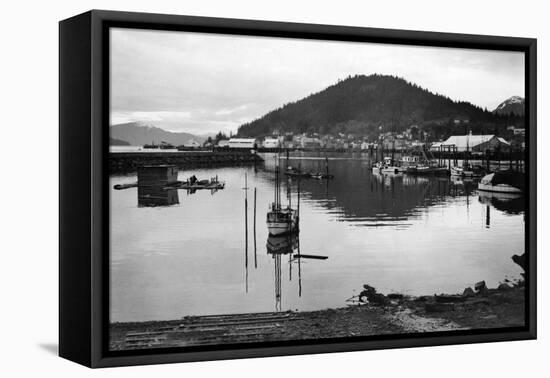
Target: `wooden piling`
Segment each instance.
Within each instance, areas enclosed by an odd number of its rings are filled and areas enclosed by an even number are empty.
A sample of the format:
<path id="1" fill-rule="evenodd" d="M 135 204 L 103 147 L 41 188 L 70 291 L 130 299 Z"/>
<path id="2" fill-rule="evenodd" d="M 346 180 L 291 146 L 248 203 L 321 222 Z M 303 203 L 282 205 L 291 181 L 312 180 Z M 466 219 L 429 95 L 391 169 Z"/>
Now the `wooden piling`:
<path id="1" fill-rule="evenodd" d="M 257 189 L 255 186 L 254 191 L 254 209 L 253 218 L 254 224 L 253 222 L 254 242 L 254 260 L 255 268 L 257 268 L 257 248 L 256 229 L 256 223 L 257 195 Z"/>
<path id="2" fill-rule="evenodd" d="M 248 189 L 247 184 L 247 174 L 245 171 L 245 188 L 244 186 L 245 194 L 245 204 L 244 208 L 245 212 L 245 289 L 247 293 L 248 291 L 248 219 L 247 210 L 248 206 L 247 197 L 247 193 Z"/>

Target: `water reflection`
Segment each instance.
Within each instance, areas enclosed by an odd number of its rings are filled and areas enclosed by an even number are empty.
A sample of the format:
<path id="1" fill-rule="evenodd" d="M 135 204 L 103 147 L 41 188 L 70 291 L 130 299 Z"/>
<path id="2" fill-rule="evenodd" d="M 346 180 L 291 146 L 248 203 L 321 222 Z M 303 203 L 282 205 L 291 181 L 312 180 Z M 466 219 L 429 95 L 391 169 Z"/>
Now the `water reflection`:
<path id="1" fill-rule="evenodd" d="M 284 255 L 288 255 L 289 281 L 292 281 L 292 271 L 293 255 L 297 252 L 299 256 L 299 235 L 295 233 L 278 236 L 269 235 L 266 246 L 268 255 L 272 256 L 274 263 L 274 276 L 275 298 L 275 311 L 282 311 L 282 259 Z M 298 264 L 299 298 L 302 294 L 301 289 L 301 260 L 298 256 L 296 260 Z"/>
<path id="2" fill-rule="evenodd" d="M 168 186 L 174 184 L 177 180 L 178 169 L 174 166 L 166 165 L 160 165 L 158 166 L 146 166 L 139 168 L 137 176 L 137 185 L 138 207 L 145 207 L 168 206 L 180 203 L 179 202 L 177 190 Z"/>
<path id="3" fill-rule="evenodd" d="M 177 189 L 171 188 L 167 188 L 162 184 L 158 185 L 139 186 L 137 191 L 138 201 L 138 207 L 145 207 L 168 206 L 179 204 L 179 199 Z"/>
<path id="4" fill-rule="evenodd" d="M 499 210 L 508 214 L 520 214 L 524 212 L 525 206 L 525 198 L 522 194 L 508 193 L 495 193 L 480 191 L 479 194 L 479 202 L 488 206 L 490 205 Z"/>
<path id="5" fill-rule="evenodd" d="M 353 292 L 367 282 L 383 293 L 395 291 L 416 295 L 438 292 L 452 293 L 481 280 L 494 287 L 507 275 L 513 277 L 522 273 L 509 257 L 522 252 L 524 245 L 524 200 L 520 198 L 507 199 L 483 196 L 477 192 L 475 181 L 401 175 L 374 175 L 362 160 L 333 160 L 329 157 L 330 170 L 336 178 L 332 181 L 284 179 L 281 195 L 296 208 L 300 196 L 300 234 L 291 239 L 269 238 L 265 216 L 273 199 L 274 169 L 266 158 L 266 166 L 186 170 L 177 172 L 181 181 L 194 174 L 198 177 L 219 177 L 227 183 L 214 197 L 205 189 L 192 196 L 177 196 L 177 190 L 139 189 L 111 190 L 111 320 L 118 321 L 174 319 L 187 315 L 273 311 L 273 301 L 279 310 L 313 310 L 343 306 Z M 305 159 L 292 163 L 306 171 L 318 170 L 323 162 Z M 329 257 L 329 261 L 305 260 L 299 250 Z M 135 181 L 135 176 L 111 176 L 111 185 Z M 158 196 L 157 209 L 144 205 L 139 197 L 151 204 Z M 307 290 L 302 291 L 302 275 L 307 278 Z M 214 301 L 210 295 L 202 295 L 206 291 L 216 294 Z"/>

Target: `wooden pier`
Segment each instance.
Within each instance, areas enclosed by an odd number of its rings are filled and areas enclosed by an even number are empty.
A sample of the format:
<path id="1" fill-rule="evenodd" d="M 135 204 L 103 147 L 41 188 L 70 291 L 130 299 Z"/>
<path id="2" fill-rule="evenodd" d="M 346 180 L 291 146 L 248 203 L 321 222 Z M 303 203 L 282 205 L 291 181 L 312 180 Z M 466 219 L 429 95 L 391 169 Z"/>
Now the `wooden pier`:
<path id="1" fill-rule="evenodd" d="M 258 155 L 249 151 L 239 151 L 230 150 L 226 151 L 206 151 L 150 152 L 118 152 L 109 154 L 109 173 L 121 173 L 136 172 L 139 167 L 147 165 L 173 165 L 181 169 L 202 167 L 239 165 L 260 163 L 264 160 Z"/>
<path id="2" fill-rule="evenodd" d="M 257 313 L 222 315 L 200 316 L 188 316 L 178 321 L 162 322 L 155 322 L 145 327 L 141 325 L 135 329 L 128 325 L 129 330 L 125 332 L 122 344 L 112 345 L 115 349 L 129 350 L 133 349 L 215 345 L 227 343 L 244 343 L 283 339 L 283 332 L 287 323 L 300 319 L 299 314 L 292 312 L 267 312 L 263 313 Z"/>

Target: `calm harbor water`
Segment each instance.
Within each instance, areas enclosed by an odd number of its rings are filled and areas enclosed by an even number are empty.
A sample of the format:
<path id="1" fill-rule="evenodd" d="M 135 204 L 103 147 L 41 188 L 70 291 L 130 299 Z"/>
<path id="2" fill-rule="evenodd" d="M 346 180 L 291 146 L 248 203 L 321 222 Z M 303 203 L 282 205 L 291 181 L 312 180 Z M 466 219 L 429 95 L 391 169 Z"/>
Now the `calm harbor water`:
<path id="1" fill-rule="evenodd" d="M 265 166 L 200 169 L 180 171 L 178 177 L 181 181 L 194 174 L 200 179 L 217 176 L 226 183 L 226 189 L 214 193 L 202 190 L 192 194 L 184 190 L 168 191 L 163 199 L 165 206 L 138 206 L 137 188 L 111 191 L 111 321 L 135 321 L 176 319 L 186 315 L 194 315 L 292 310 L 312 310 L 345 306 L 345 300 L 359 292 L 366 283 L 384 293 L 399 292 L 414 295 L 461 292 L 464 288 L 484 279 L 491 288 L 506 278 L 518 278 L 522 270 L 510 260 L 512 255 L 524 253 L 524 204 L 521 198 L 509 199 L 478 194 L 475 182 L 443 178 L 372 174 L 365 158 L 333 155 L 328 165 L 335 179 L 330 181 L 300 180 L 300 230 L 298 238 L 269 238 L 265 218 L 274 193 L 274 157 L 266 156 Z M 286 204 L 288 192 L 294 207 L 297 203 L 298 181 L 285 178 L 281 181 L 282 202 Z M 308 170 L 324 170 L 324 159 L 291 157 L 290 164 Z M 137 181 L 136 174 L 110 177 L 110 185 Z M 328 256 L 326 260 L 293 258 L 297 253 Z M 256 224 L 254 233 L 254 191 L 257 197 Z M 244 190 L 246 176 L 248 190 Z"/>

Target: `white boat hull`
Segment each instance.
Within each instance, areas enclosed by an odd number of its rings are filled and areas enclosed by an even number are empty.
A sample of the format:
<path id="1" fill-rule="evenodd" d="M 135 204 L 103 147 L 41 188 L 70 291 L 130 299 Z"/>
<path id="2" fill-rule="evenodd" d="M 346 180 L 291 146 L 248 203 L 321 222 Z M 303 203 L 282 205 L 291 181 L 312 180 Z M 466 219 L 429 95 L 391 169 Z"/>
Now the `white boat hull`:
<path id="1" fill-rule="evenodd" d="M 453 167 L 451 169 L 451 175 L 455 176 L 464 177 L 472 177 L 474 176 L 474 172 L 473 171 L 465 170 L 461 168 L 457 168 Z"/>
<path id="2" fill-rule="evenodd" d="M 377 167 L 373 167 L 372 169 L 374 173 L 390 173 L 394 174 L 402 172 L 402 170 L 398 167 L 390 166 L 392 167 L 382 167 L 384 168 Z"/>
<path id="3" fill-rule="evenodd" d="M 294 222 L 290 224 L 286 222 L 267 222 L 267 226 L 269 231 L 269 234 L 275 236 L 284 234 L 292 231 L 296 229 L 296 225 Z"/>
<path id="4" fill-rule="evenodd" d="M 482 184 L 481 181 L 478 185 L 478 190 L 487 191 L 487 192 L 506 193 L 520 194 L 523 192 L 519 189 L 506 184 L 500 184 L 496 185 L 488 184 Z"/>

